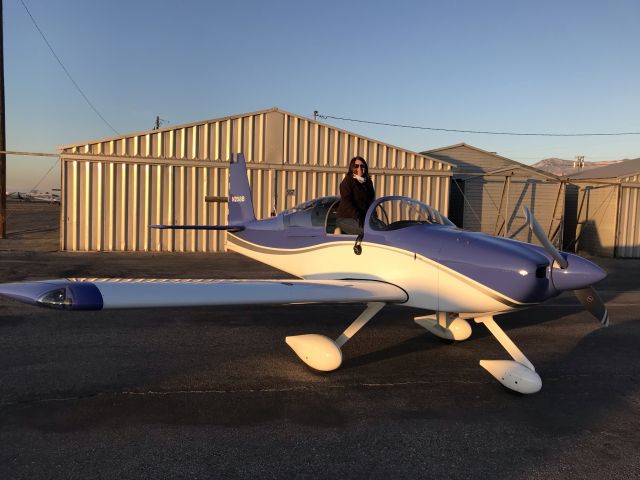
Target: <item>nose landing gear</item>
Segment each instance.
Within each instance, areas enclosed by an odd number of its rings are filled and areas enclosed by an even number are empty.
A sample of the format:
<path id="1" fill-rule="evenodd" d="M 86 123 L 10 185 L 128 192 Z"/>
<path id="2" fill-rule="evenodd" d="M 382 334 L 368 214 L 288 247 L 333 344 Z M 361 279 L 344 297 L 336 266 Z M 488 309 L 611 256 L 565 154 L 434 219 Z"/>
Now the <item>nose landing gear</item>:
<path id="1" fill-rule="evenodd" d="M 468 339 L 472 332 L 471 327 L 467 321 L 452 313 L 444 312 L 438 312 L 434 314 L 413 318 L 416 323 L 438 337 L 448 341 L 462 341 Z"/>
<path id="2" fill-rule="evenodd" d="M 514 360 L 481 360 L 480 365 L 505 387 L 523 394 L 529 394 L 538 392 L 542 386 L 542 382 L 540 376 L 536 373 L 533 365 L 506 334 L 497 324 L 491 315 L 488 316 L 478 317 L 474 319 L 476 323 L 483 323 L 494 337 L 511 356 Z"/>
<path id="3" fill-rule="evenodd" d="M 484 324 L 493 336 L 510 355 L 514 360 L 480 360 L 480 365 L 505 387 L 514 391 L 525 394 L 537 393 L 542 388 L 542 382 L 533 365 L 522 352 L 496 323 L 492 315 L 485 315 L 474 318 L 474 322 Z M 438 312 L 434 314 L 414 318 L 416 323 L 438 337 L 448 341 L 460 341 L 468 339 L 472 332 L 471 327 L 467 321 L 456 314 L 445 312 Z"/>

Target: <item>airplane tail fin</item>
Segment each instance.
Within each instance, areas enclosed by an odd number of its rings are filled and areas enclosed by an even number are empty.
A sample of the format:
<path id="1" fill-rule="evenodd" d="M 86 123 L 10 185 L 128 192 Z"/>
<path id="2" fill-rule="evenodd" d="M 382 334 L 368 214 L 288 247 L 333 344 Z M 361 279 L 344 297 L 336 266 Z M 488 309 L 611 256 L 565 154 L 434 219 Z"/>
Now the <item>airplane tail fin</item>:
<path id="1" fill-rule="evenodd" d="M 256 219 L 250 188 L 247 175 L 247 170 L 244 156 L 241 152 L 231 157 L 229 169 L 229 195 L 228 200 L 229 204 L 228 213 L 228 225 L 243 225 Z"/>

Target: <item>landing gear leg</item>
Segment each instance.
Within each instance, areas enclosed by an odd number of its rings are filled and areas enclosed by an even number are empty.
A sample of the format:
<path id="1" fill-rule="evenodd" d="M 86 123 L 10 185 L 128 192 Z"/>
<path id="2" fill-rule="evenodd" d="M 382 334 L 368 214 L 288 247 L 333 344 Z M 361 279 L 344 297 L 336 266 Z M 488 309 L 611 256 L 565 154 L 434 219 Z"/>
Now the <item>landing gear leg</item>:
<path id="1" fill-rule="evenodd" d="M 317 334 L 310 334 L 286 337 L 285 341 L 294 351 L 302 361 L 315 370 L 324 371 L 331 371 L 339 368 L 342 362 L 342 356 L 341 347 L 349 340 L 374 316 L 386 305 L 384 302 L 369 302 L 367 307 L 335 341 L 325 336 Z"/>
<path id="2" fill-rule="evenodd" d="M 475 317 L 475 322 L 484 324 L 494 337 L 514 360 L 480 360 L 480 365 L 502 384 L 509 389 L 525 394 L 529 394 L 537 392 L 541 389 L 542 385 L 540 376 L 536 373 L 533 365 L 522 352 L 496 323 L 492 316 Z"/>

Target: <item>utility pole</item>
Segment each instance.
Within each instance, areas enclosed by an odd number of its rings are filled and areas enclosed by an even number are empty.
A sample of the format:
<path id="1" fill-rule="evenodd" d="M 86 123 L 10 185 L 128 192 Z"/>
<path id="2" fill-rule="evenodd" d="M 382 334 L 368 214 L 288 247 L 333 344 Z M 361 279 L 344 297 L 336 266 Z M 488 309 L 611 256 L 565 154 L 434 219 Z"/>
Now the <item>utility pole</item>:
<path id="1" fill-rule="evenodd" d="M 161 128 L 162 124 L 167 122 L 167 120 L 162 119 L 158 116 L 157 115 L 154 124 L 153 130 L 157 130 Z"/>
<path id="2" fill-rule="evenodd" d="M 0 0 L 0 151 L 3 152 L 6 150 L 5 125 L 5 106 L 4 83 L 3 26 L 3 2 Z M 0 239 L 6 238 L 6 153 L 0 153 Z"/>

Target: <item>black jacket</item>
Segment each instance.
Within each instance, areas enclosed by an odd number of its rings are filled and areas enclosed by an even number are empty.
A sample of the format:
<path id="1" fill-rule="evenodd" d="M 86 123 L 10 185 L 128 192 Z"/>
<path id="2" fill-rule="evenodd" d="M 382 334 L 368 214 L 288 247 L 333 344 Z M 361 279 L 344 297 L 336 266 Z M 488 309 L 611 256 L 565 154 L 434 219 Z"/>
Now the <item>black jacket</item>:
<path id="1" fill-rule="evenodd" d="M 337 216 L 343 218 L 352 218 L 357 220 L 361 226 L 363 224 L 365 215 L 369 207 L 375 198 L 375 193 L 372 181 L 368 176 L 364 184 L 355 179 L 352 174 L 348 174 L 343 180 L 340 185 L 340 192 L 341 200 L 337 212 Z"/>

